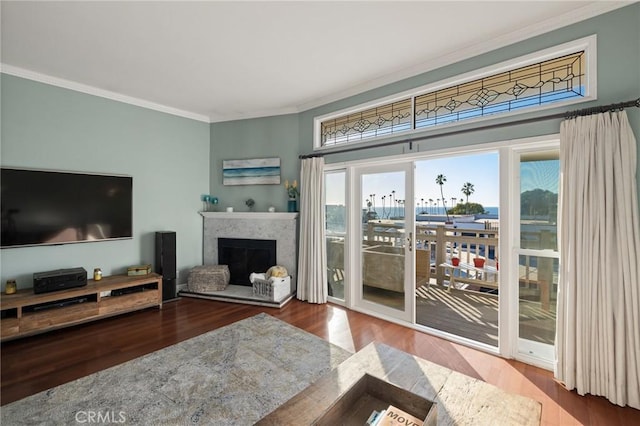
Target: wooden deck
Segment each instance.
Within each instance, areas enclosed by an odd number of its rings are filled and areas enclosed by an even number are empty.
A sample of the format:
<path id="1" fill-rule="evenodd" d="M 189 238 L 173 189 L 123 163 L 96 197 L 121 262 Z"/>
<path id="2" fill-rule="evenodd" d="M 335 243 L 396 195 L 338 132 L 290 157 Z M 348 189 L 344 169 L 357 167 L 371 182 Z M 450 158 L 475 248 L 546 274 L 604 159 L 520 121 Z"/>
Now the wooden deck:
<path id="1" fill-rule="evenodd" d="M 497 347 L 498 343 L 498 296 L 493 294 L 453 289 L 449 292 L 446 287 L 433 285 L 427 286 L 420 286 L 416 291 L 416 323 L 425 326 Z M 520 337 L 526 339 L 549 344 L 554 344 L 555 329 L 555 304 L 548 310 L 543 309 L 541 303 L 521 299 L 519 303 L 520 317 Z"/>
<path id="2" fill-rule="evenodd" d="M 494 295 L 453 289 L 449 292 L 446 287 L 432 285 L 419 287 L 416 291 L 416 323 L 425 326 L 497 347 L 498 343 L 498 296 Z"/>

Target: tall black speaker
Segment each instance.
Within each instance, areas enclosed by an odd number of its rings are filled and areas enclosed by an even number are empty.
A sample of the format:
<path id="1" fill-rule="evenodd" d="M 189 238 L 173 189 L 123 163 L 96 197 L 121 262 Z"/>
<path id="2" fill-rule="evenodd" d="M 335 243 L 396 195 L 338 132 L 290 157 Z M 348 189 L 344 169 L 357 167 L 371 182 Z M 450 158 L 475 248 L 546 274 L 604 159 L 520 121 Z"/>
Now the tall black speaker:
<path id="1" fill-rule="evenodd" d="M 176 250 L 176 233 L 172 231 L 160 231 L 155 233 L 155 272 L 162 275 L 163 279 L 162 297 L 163 301 L 171 300 L 176 298 L 176 285 L 177 273 Z"/>

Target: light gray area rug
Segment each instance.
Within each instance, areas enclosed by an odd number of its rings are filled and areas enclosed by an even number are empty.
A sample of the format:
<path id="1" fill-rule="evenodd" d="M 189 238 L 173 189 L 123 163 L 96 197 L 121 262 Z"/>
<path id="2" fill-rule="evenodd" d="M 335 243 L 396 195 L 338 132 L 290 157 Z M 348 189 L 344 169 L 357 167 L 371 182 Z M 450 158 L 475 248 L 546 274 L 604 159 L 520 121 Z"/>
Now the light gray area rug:
<path id="1" fill-rule="evenodd" d="M 1 408 L 1 425 L 68 425 L 82 423 L 201 425 L 246 425 L 254 423 L 347 359 L 351 353 L 304 331 L 263 313 L 108 369 L 9 404 Z"/>

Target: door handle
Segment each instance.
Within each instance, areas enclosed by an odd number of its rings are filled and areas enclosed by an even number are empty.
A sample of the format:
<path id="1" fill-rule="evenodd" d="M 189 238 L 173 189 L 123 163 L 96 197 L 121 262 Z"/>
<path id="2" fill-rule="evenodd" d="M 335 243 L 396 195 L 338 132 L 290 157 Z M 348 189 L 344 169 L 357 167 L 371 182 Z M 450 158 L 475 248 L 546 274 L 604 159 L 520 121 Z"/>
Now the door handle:
<path id="1" fill-rule="evenodd" d="M 412 240 L 413 242 L 412 232 L 411 233 L 410 231 L 409 236 L 407 239 L 408 245 L 408 249 L 411 253 L 412 249 Z"/>

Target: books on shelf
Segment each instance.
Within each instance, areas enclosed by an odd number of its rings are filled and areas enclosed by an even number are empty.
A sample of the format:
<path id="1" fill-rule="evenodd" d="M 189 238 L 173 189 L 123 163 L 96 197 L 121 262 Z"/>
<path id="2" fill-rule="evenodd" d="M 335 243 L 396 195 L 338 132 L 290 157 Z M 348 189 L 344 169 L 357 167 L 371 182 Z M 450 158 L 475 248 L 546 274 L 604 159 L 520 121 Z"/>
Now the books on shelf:
<path id="1" fill-rule="evenodd" d="M 423 426 L 424 421 L 390 404 L 386 409 L 379 412 L 378 411 L 374 411 L 366 422 L 367 425 L 372 426 Z"/>

